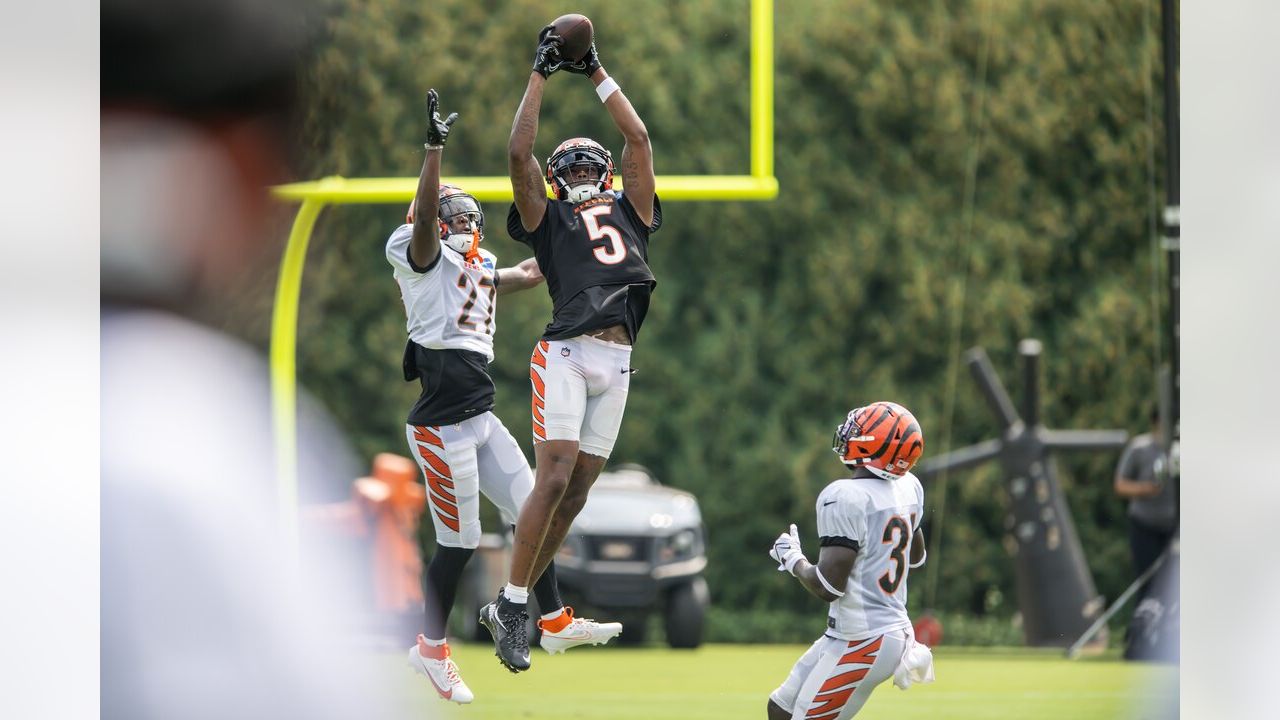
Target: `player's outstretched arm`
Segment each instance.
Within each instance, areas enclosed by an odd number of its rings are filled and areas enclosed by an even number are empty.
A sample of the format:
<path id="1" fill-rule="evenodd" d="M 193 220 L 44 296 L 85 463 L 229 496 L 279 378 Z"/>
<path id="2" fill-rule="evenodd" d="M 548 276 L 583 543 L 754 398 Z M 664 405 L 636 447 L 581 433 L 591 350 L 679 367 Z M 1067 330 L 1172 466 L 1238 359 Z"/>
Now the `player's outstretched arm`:
<path id="1" fill-rule="evenodd" d="M 501 295 L 534 287 L 543 282 L 544 278 L 535 257 L 530 257 L 515 266 L 499 269 L 497 273 L 498 278 L 497 293 Z"/>
<path id="2" fill-rule="evenodd" d="M 438 219 L 440 168 L 442 152 L 452 125 L 457 119 L 458 113 L 451 113 L 447 119 L 440 119 L 438 95 L 435 89 L 430 89 L 426 99 L 428 123 L 426 152 L 415 197 L 412 218 L 413 227 L 410 254 L 415 265 L 426 267 L 436 259 L 440 250 L 440 233 Z"/>
<path id="3" fill-rule="evenodd" d="M 560 55 L 561 38 L 552 32 L 552 26 L 548 25 L 542 29 L 527 87 L 514 119 L 508 146 L 509 175 L 511 180 L 515 204 L 525 231 L 532 231 L 540 225 L 546 211 L 547 191 L 539 164 L 533 154 L 538 128 L 541 102 L 546 79 L 564 65 Z"/>
<path id="4" fill-rule="evenodd" d="M 597 93 L 617 127 L 624 137 L 625 143 L 621 159 L 621 172 L 624 183 L 624 191 L 642 220 L 649 226 L 653 221 L 653 202 L 655 183 L 651 145 L 645 124 L 618 85 L 601 65 L 594 41 L 585 57 L 580 62 L 564 64 L 565 71 L 587 75 L 595 85 Z"/>

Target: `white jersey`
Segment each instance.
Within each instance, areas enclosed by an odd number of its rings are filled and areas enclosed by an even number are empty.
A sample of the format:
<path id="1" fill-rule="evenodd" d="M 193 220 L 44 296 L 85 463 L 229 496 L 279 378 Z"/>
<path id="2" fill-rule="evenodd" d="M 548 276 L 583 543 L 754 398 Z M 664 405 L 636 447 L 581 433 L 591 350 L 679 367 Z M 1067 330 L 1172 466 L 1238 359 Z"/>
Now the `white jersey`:
<path id="1" fill-rule="evenodd" d="M 405 223 L 392 232 L 386 246 L 386 256 L 393 268 L 407 314 L 407 329 L 410 339 L 425 348 L 468 350 L 483 354 L 490 363 L 493 359 L 493 335 L 496 325 L 494 315 L 496 307 L 496 256 L 483 249 L 479 250 L 480 260 L 478 264 L 468 262 L 464 256 L 442 244 L 437 260 L 426 268 L 415 268 L 409 255 L 413 226 Z"/>
<path id="2" fill-rule="evenodd" d="M 923 516 L 923 490 L 920 481 L 912 473 L 907 473 L 893 482 L 870 476 L 833 481 L 821 492 L 816 503 L 818 531 L 821 545 L 843 545 L 857 549 L 857 557 L 849 575 L 842 584 L 839 578 L 826 578 L 836 587 L 843 590 L 844 596 L 829 604 L 828 634 L 844 640 L 858 640 L 911 626 L 906 609 L 907 585 L 912 537 Z"/>

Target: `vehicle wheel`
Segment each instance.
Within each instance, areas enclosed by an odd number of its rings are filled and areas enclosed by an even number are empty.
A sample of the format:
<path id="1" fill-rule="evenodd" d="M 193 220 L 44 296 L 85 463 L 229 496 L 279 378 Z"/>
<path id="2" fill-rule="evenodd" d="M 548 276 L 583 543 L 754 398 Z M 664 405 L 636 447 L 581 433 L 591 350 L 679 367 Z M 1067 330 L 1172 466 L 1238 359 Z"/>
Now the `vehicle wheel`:
<path id="1" fill-rule="evenodd" d="M 706 610 L 709 604 L 709 592 L 705 578 L 697 577 L 690 582 L 676 586 L 669 591 L 666 609 L 665 626 L 668 644 L 673 648 L 697 648 L 702 642 Z"/>
<path id="2" fill-rule="evenodd" d="M 648 616 L 645 612 L 621 614 L 616 617 L 617 621 L 622 623 L 623 628 L 618 638 L 618 643 L 624 645 L 637 645 L 643 643 L 647 635 Z"/>

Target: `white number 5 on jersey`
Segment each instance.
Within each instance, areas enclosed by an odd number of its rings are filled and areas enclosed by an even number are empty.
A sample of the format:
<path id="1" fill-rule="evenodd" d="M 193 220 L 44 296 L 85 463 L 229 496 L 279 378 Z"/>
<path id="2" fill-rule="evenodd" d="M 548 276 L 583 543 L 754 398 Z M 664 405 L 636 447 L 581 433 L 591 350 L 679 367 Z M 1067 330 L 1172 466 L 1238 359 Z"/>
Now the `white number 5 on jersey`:
<path id="1" fill-rule="evenodd" d="M 594 255 L 599 262 L 608 265 L 618 264 L 626 258 L 627 252 L 621 232 L 613 226 L 600 224 L 600 216 L 610 213 L 612 208 L 608 205 L 599 205 L 582 210 L 581 214 L 586 224 L 588 234 L 591 240 L 607 240 L 607 245 L 599 246 L 594 249 Z"/>

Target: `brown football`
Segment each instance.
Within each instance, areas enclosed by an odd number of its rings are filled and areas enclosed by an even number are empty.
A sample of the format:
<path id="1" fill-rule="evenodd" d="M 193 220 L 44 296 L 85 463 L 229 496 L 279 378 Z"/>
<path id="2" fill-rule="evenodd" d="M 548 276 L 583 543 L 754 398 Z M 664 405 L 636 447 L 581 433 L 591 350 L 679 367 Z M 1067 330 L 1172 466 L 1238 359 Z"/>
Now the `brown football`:
<path id="1" fill-rule="evenodd" d="M 593 27 L 589 18 L 580 14 L 566 14 L 557 18 L 551 23 L 554 28 L 553 32 L 562 38 L 563 42 L 561 55 L 564 59 L 575 62 L 582 59 L 587 53 L 593 38 Z"/>

